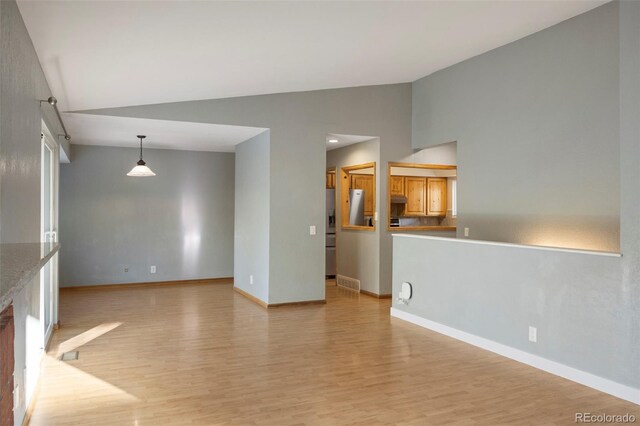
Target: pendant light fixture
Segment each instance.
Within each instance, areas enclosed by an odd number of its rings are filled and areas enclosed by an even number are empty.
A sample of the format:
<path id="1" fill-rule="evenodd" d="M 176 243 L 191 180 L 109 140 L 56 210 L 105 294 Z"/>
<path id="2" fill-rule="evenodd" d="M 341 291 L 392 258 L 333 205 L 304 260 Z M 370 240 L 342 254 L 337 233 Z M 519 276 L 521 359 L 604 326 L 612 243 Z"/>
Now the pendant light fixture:
<path id="1" fill-rule="evenodd" d="M 126 175 L 133 177 L 147 177 L 156 175 L 152 170 L 148 168 L 143 160 L 142 151 L 142 140 L 147 137 L 144 135 L 136 135 L 140 140 L 140 158 L 136 166 Z"/>

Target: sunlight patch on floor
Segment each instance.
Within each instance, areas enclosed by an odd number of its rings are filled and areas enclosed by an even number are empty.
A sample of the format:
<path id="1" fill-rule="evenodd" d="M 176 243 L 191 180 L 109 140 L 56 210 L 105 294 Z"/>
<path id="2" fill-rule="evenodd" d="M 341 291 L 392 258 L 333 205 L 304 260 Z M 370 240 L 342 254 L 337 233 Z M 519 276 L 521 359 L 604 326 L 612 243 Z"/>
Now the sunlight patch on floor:
<path id="1" fill-rule="evenodd" d="M 109 332 L 123 324 L 122 322 L 113 322 L 109 323 L 105 323 L 92 328 L 59 344 L 56 351 L 53 355 L 55 357 L 60 357 L 63 353 L 73 351 L 91 341 Z"/>
<path id="2" fill-rule="evenodd" d="M 45 368 L 47 372 L 54 371 L 55 379 L 58 384 L 56 405 L 64 404 L 68 404 L 70 409 L 79 410 L 84 401 L 94 407 L 97 405 L 128 404 L 135 403 L 139 401 L 137 397 L 118 387 L 112 384 L 58 359 L 48 355 L 46 358 Z M 99 400 L 102 404 L 95 404 Z M 38 402 L 44 404 L 44 400 Z M 64 406 L 59 408 L 64 410 Z"/>

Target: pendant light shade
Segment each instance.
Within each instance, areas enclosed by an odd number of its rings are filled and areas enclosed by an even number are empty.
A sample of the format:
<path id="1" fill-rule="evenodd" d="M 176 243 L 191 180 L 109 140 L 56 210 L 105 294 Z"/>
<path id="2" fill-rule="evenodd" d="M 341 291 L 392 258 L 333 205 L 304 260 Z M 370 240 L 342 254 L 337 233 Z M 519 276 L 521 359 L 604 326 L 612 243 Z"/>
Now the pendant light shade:
<path id="1" fill-rule="evenodd" d="M 143 160 L 142 151 L 142 141 L 147 136 L 143 135 L 136 136 L 140 139 L 140 158 L 136 166 L 126 175 L 132 177 L 148 177 L 157 175 L 149 168 L 146 164 Z"/>
<path id="2" fill-rule="evenodd" d="M 144 164 L 139 164 L 134 167 L 131 171 L 127 173 L 127 176 L 134 177 L 144 177 L 155 176 L 156 174 L 143 163 Z"/>

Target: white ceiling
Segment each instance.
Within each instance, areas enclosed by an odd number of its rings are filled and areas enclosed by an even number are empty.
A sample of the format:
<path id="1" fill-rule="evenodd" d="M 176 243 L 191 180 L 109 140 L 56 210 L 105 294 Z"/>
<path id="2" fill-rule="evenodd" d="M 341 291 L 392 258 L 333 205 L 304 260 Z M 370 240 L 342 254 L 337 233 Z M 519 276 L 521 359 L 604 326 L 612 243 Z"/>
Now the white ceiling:
<path id="1" fill-rule="evenodd" d="M 390 1 L 373 2 L 365 1 L 343 2 L 321 1 L 250 2 L 136 1 L 37 1 L 19 0 L 19 6 L 52 90 L 63 110 L 75 110 L 201 99 L 414 81 L 435 71 L 540 30 L 600 5 L 606 1 L 434 1 L 412 2 Z"/>
<path id="2" fill-rule="evenodd" d="M 328 134 L 326 138 L 326 145 L 327 151 L 366 141 L 374 139 L 376 137 L 370 136 L 353 135 L 335 134 Z M 337 140 L 338 142 L 329 143 L 329 140 Z"/>
<path id="3" fill-rule="evenodd" d="M 143 143 L 143 147 L 158 149 L 173 149 L 199 151 L 234 152 L 236 145 L 266 130 L 261 128 L 196 123 L 133 118 L 117 117 L 74 113 L 62 113 L 64 121 L 72 131 L 73 144 L 131 147 L 139 147 L 139 140 L 135 136 L 139 134 L 148 136 Z"/>

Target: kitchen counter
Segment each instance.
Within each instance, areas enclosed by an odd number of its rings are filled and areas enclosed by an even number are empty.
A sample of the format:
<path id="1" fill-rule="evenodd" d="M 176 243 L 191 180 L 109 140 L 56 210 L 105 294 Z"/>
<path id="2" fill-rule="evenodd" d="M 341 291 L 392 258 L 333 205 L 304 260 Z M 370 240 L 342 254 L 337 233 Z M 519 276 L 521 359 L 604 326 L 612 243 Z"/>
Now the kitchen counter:
<path id="1" fill-rule="evenodd" d="M 0 244 L 0 311 L 2 311 L 12 303 L 14 298 L 22 289 L 27 284 L 37 275 L 40 270 L 53 256 L 59 250 L 59 244 L 55 243 L 18 243 L 14 244 Z"/>

